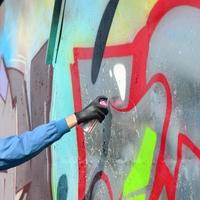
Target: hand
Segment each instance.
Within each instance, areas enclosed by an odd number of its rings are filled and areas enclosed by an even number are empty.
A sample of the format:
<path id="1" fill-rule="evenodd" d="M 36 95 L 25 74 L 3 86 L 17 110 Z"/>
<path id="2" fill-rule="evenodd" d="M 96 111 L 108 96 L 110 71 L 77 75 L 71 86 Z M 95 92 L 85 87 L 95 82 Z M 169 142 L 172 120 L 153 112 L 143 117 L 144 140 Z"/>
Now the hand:
<path id="1" fill-rule="evenodd" d="M 82 123 L 86 123 L 90 121 L 90 120 L 94 120 L 96 119 L 101 123 L 105 118 L 105 117 L 108 113 L 108 107 L 100 104 L 101 99 L 102 100 L 107 101 L 108 99 L 107 97 L 103 96 L 99 96 L 86 107 L 80 112 L 76 112 L 75 114 L 77 119 L 78 124 Z"/>

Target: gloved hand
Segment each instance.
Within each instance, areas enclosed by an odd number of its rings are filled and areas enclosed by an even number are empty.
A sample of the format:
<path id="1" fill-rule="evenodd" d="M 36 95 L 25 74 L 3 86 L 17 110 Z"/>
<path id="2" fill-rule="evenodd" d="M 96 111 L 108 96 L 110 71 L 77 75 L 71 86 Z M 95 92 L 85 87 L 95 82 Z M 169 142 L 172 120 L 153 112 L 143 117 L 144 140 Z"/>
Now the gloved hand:
<path id="1" fill-rule="evenodd" d="M 107 101 L 108 99 L 107 97 L 103 96 L 99 96 L 94 100 L 86 107 L 80 112 L 76 112 L 75 115 L 77 119 L 77 122 L 78 124 L 82 123 L 86 123 L 90 121 L 90 120 L 94 120 L 96 119 L 101 123 L 105 118 L 105 117 L 108 113 L 108 107 L 100 104 L 101 99 L 102 100 Z"/>

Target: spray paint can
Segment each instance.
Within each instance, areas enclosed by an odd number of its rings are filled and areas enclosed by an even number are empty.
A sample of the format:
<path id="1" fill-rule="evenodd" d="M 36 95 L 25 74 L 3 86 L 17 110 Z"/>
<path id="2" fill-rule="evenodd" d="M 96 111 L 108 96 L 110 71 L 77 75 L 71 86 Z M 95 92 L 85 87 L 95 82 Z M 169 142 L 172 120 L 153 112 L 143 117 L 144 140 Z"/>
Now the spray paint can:
<path id="1" fill-rule="evenodd" d="M 84 132 L 87 133 L 91 133 L 99 123 L 100 122 L 96 119 L 94 120 L 92 120 L 87 123 L 82 123 L 81 126 Z M 109 101 L 104 99 L 101 99 L 99 103 L 101 105 L 105 107 L 106 108 L 108 107 L 109 103 Z"/>

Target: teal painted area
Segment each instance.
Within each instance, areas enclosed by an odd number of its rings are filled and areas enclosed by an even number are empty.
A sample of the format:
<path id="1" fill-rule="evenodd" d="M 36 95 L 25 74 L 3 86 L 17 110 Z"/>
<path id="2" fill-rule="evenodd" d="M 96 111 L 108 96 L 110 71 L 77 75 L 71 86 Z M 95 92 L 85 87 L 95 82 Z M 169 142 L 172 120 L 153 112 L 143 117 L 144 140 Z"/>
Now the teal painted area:
<path id="1" fill-rule="evenodd" d="M 73 62 L 73 47 L 92 47 L 94 43 L 98 26 L 107 3 L 100 0 L 96 1 L 89 0 L 83 1 L 73 1 L 71 0 L 66 2 L 65 19 L 64 17 L 63 31 L 61 36 L 61 40 L 58 53 L 57 61 L 54 65 L 53 89 L 51 119 L 56 119 L 61 118 L 74 112 L 74 107 L 71 81 L 70 66 Z M 54 199 L 57 199 L 57 186 L 59 179 L 59 177 L 65 174 L 67 175 L 68 187 L 69 185 L 67 199 L 78 199 L 78 155 L 77 148 L 76 133 L 75 129 L 72 129 L 71 132 L 66 135 L 59 141 L 55 144 L 52 145 L 52 154 L 53 158 L 52 163 L 52 186 Z M 54 60 L 55 58 L 55 49 L 57 48 L 58 40 L 58 34 L 57 37 L 57 43 L 54 50 Z M 95 18 L 90 16 L 94 16 L 95 14 Z"/>
<path id="2" fill-rule="evenodd" d="M 67 176 L 68 185 L 73 187 L 74 191 L 68 194 L 68 199 L 77 199 L 77 183 L 78 179 L 77 174 L 78 169 L 77 166 L 77 149 L 75 129 L 73 129 L 70 133 L 66 134 L 62 139 L 52 146 L 53 164 L 53 189 L 54 199 L 56 199 L 57 184 L 60 177 L 64 174 L 68 175 Z M 66 75 L 69 74 L 69 68 L 65 67 L 66 66 L 61 59 L 57 59 L 60 61 L 56 64 L 60 66 L 54 69 L 54 73 L 53 94 L 52 119 L 56 119 L 61 118 L 70 114 L 74 112 L 73 109 L 73 102 L 71 88 L 71 82 L 70 77 Z"/>
<path id="3" fill-rule="evenodd" d="M 51 26 L 51 30 L 48 42 L 48 49 L 46 55 L 46 64 L 52 64 L 53 60 L 54 48 L 55 50 L 56 37 L 58 33 L 59 27 L 58 29 L 59 21 L 59 16 L 63 13 L 61 12 L 62 4 L 62 0 L 58 0 L 56 1 L 55 1 L 53 14 Z"/>

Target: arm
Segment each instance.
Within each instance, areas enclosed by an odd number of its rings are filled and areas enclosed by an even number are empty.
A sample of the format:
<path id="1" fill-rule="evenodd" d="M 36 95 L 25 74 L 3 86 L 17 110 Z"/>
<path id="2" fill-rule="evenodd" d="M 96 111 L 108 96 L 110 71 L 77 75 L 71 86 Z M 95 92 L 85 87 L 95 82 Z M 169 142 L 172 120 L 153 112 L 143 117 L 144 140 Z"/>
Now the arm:
<path id="1" fill-rule="evenodd" d="M 53 121 L 47 124 L 44 124 L 37 127 L 31 131 L 29 131 L 25 132 L 18 136 L 17 135 L 4 138 L 0 139 L 0 170 L 8 169 L 9 168 L 14 167 L 32 158 L 38 154 L 48 146 L 54 142 L 58 140 L 76 124 L 76 120 L 72 115 L 68 118 L 57 121 Z M 69 125 L 65 122 L 69 121 Z"/>
<path id="2" fill-rule="evenodd" d="M 77 112 L 64 119 L 50 122 L 46 124 L 41 125 L 30 131 L 25 132 L 18 136 L 17 135 L 4 138 L 0 138 L 0 170 L 5 170 L 23 163 L 28 160 L 29 160 L 38 154 L 47 147 L 59 139 L 72 128 L 78 124 L 87 122 L 91 120 L 96 119 L 102 122 L 107 114 L 108 113 L 108 109 L 100 105 L 99 102 L 100 99 L 105 99 L 105 97 L 99 97 L 96 99 L 80 112 Z"/>

